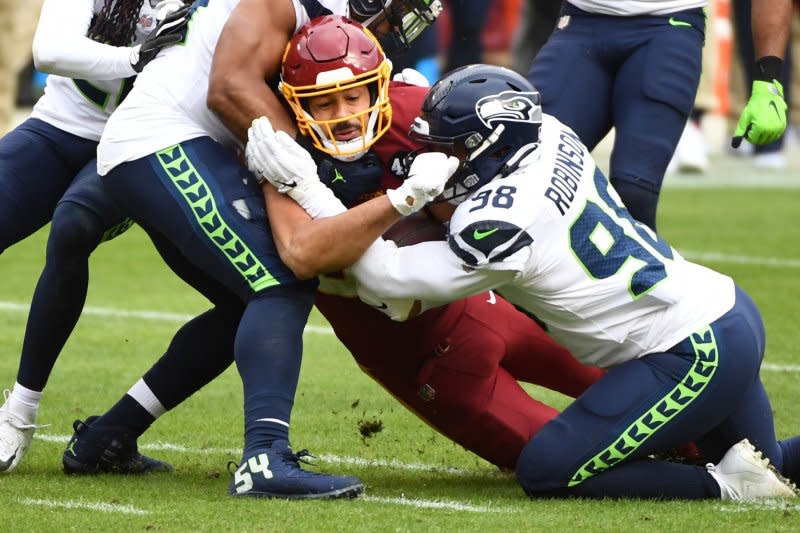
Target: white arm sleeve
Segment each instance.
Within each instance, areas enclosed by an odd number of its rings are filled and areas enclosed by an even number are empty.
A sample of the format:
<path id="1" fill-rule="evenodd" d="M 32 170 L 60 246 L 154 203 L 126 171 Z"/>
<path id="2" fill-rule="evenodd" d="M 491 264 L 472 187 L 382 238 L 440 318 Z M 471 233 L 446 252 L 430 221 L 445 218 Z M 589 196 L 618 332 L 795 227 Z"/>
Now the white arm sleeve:
<path id="1" fill-rule="evenodd" d="M 424 242 L 410 246 L 398 247 L 392 242 L 381 238 L 371 245 L 360 259 L 349 270 L 357 280 L 359 287 L 359 294 L 371 299 L 378 298 L 400 299 L 412 298 L 435 302 L 449 302 L 507 284 L 518 274 L 514 271 L 473 270 L 465 267 L 444 241 Z M 372 305 L 379 305 L 374 301 L 366 301 Z"/>
<path id="2" fill-rule="evenodd" d="M 87 33 L 93 14 L 93 0 L 45 0 L 37 27 L 33 43 L 33 58 L 37 69 L 43 72 L 78 79 L 107 80 L 124 78 L 137 75 L 130 62 L 131 47 L 120 47 L 99 43 L 88 38 Z"/>

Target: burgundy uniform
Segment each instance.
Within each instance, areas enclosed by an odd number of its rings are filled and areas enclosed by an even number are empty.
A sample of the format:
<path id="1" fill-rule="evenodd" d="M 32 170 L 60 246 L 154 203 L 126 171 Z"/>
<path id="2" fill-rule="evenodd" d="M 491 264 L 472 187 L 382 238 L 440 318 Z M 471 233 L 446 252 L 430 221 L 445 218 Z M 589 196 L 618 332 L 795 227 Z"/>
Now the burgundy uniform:
<path id="1" fill-rule="evenodd" d="M 567 350 L 558 345 L 531 319 L 494 293 L 485 293 L 430 310 L 406 322 L 396 322 L 356 298 L 354 284 L 343 275 L 322 277 L 316 305 L 330 323 L 339 339 L 351 353 L 361 368 L 416 414 L 444 435 L 499 467 L 513 468 L 521 449 L 540 428 L 557 414 L 556 410 L 534 399 L 518 384 L 517 380 L 539 385 L 576 397 L 601 376 L 603 371 L 578 363 Z M 392 126 L 373 147 L 384 167 L 383 188 L 397 187 L 399 170 L 398 160 L 417 147 L 407 136 L 411 122 L 416 117 L 427 89 L 393 82 L 390 89 L 392 108 Z"/>

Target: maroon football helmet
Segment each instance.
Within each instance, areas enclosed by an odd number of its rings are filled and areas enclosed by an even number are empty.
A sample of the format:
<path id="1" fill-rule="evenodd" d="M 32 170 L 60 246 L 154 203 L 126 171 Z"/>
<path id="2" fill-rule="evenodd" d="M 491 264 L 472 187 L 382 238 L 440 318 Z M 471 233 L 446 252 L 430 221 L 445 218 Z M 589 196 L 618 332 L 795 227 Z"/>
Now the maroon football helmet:
<path id="1" fill-rule="evenodd" d="M 348 160 L 356 159 L 366 152 L 389 127 L 391 122 L 391 110 L 388 94 L 391 66 L 375 37 L 358 23 L 340 16 L 329 15 L 311 20 L 299 30 L 288 44 L 284 54 L 279 88 L 294 112 L 300 132 L 309 137 L 317 148 L 339 159 Z M 317 120 L 309 113 L 308 99 L 349 89 L 367 85 L 370 92 L 370 106 L 351 115 L 330 120 Z M 339 124 L 357 119 L 361 125 L 361 136 L 347 141 L 337 141 L 332 130 Z"/>

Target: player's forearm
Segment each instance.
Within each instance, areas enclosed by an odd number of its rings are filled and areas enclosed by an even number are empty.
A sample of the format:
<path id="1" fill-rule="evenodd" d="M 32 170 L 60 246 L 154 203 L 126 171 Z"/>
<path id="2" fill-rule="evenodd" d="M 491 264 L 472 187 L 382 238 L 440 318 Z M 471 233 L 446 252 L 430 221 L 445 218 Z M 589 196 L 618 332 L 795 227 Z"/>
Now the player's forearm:
<path id="1" fill-rule="evenodd" d="M 247 132 L 253 120 L 261 116 L 267 116 L 276 129 L 285 131 L 294 137 L 297 131 L 294 120 L 289 116 L 274 93 L 270 91 L 264 83 L 253 83 L 250 79 L 239 77 L 222 76 L 210 83 L 207 103 L 210 109 L 215 112 L 226 126 L 241 142 L 246 143 L 248 139 Z"/>
<path id="2" fill-rule="evenodd" d="M 382 239 L 377 239 L 348 271 L 357 279 L 360 293 L 364 292 L 381 298 L 396 299 L 420 299 L 435 302 L 448 302 L 479 293 L 499 286 L 513 278 L 514 272 L 507 271 L 473 270 L 465 269 L 458 258 L 450 250 L 447 243 L 443 241 L 426 242 L 399 248 L 393 243 Z"/>
<path id="3" fill-rule="evenodd" d="M 136 74 L 130 62 L 131 48 L 126 46 L 113 46 L 97 42 L 86 37 L 92 17 L 93 2 L 89 0 L 78 2 L 65 2 L 61 0 L 48 0 L 43 6 L 32 46 L 33 58 L 36 68 L 42 72 L 74 78 L 83 78 L 102 80 L 125 78 Z"/>
<path id="4" fill-rule="evenodd" d="M 323 273 L 339 271 L 353 264 L 376 239 L 401 217 L 384 196 L 376 198 L 338 215 L 312 220 L 299 205 L 289 198 L 279 193 L 269 184 L 264 189 L 266 203 L 274 238 L 282 260 L 300 279 L 307 279 Z"/>
<path id="5" fill-rule="evenodd" d="M 285 110 L 278 97 L 267 85 L 267 81 L 277 79 L 280 69 L 282 55 L 286 45 L 293 32 L 296 20 L 293 6 L 290 0 L 242 0 L 231 14 L 223 29 L 216 47 L 210 73 L 207 105 L 243 143 L 247 141 L 247 131 L 254 119 L 266 115 L 276 130 L 284 130 L 293 137 L 297 131 L 294 121 Z"/>
<path id="6" fill-rule="evenodd" d="M 792 17 L 792 0 L 752 0 L 751 17 L 755 56 L 754 60 L 769 56 L 783 58 L 789 37 Z"/>

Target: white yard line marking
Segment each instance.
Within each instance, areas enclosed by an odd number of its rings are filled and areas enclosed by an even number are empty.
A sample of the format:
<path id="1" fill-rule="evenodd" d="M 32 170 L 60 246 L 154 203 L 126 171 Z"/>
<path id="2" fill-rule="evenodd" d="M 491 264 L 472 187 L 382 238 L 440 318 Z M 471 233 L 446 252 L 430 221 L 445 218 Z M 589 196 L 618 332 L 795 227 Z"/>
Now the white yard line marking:
<path id="1" fill-rule="evenodd" d="M 791 504 L 785 500 L 778 499 L 776 500 L 770 500 L 747 502 L 741 502 L 734 504 L 716 506 L 715 510 L 725 512 L 731 512 L 735 513 L 757 511 L 774 511 L 795 512 L 800 511 L 800 505 L 796 504 Z"/>
<path id="2" fill-rule="evenodd" d="M 780 372 L 800 372 L 800 365 L 787 365 L 766 363 L 762 363 L 761 370 L 773 371 Z"/>
<path id="3" fill-rule="evenodd" d="M 714 252 L 700 252 L 688 250 L 677 250 L 685 257 L 693 261 L 704 261 L 772 267 L 789 268 L 800 268 L 800 259 L 765 257 L 738 255 L 727 254 Z"/>
<path id="4" fill-rule="evenodd" d="M 508 508 L 499 508 L 482 505 L 481 506 L 452 501 L 413 499 L 404 496 L 398 497 L 363 496 L 359 500 L 370 502 L 383 503 L 408 506 L 423 509 L 442 509 L 481 513 L 511 513 L 518 512 L 518 509 Z"/>
<path id="5" fill-rule="evenodd" d="M 97 511 L 109 513 L 117 513 L 139 515 L 143 515 L 150 514 L 150 511 L 140 509 L 131 505 L 115 504 L 103 502 L 92 502 L 69 500 L 59 500 L 41 499 L 25 498 L 17 501 L 24 505 L 34 506 L 54 507 L 68 509 L 80 509 Z"/>
<path id="6" fill-rule="evenodd" d="M 182 323 L 186 322 L 195 316 L 190 314 L 165 312 L 146 310 L 128 310 L 116 308 L 98 307 L 92 307 L 88 306 L 83 308 L 83 314 L 97 316 L 116 318 L 136 318 L 145 320 Z M 29 312 L 29 305 L 19 303 L 4 301 L 0 301 L 0 311 L 27 313 Z M 306 325 L 305 329 L 305 333 L 332 335 L 333 333 L 332 329 L 327 326 L 322 326 Z"/>

